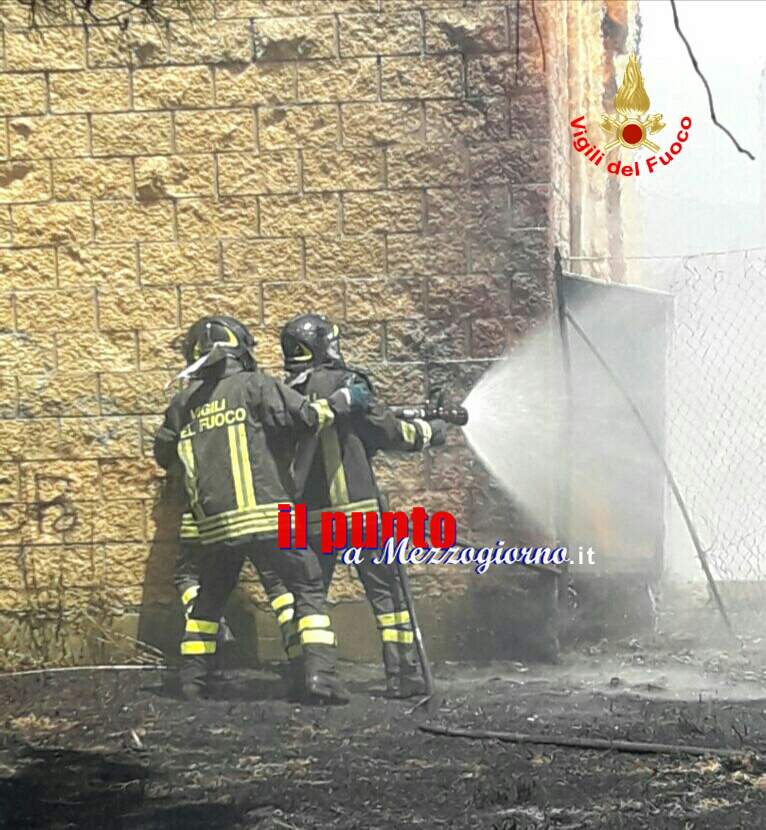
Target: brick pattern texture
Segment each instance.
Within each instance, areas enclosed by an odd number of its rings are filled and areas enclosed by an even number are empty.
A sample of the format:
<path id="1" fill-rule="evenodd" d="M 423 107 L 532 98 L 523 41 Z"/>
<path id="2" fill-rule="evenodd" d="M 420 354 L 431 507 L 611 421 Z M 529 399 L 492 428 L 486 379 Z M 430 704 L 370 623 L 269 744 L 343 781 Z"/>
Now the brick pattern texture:
<path id="1" fill-rule="evenodd" d="M 550 249 L 559 229 L 565 238 L 568 180 L 562 114 L 553 139 L 549 112 L 568 109 L 558 98 L 580 55 L 599 102 L 603 43 L 598 21 L 587 32 L 576 20 L 597 17 L 601 3 L 536 2 L 536 10 L 548 53 L 548 83 L 530 2 L 479 0 L 195 0 L 193 21 L 168 4 L 167 22 L 158 27 L 135 15 L 126 30 L 116 25 L 28 25 L 27 14 L 15 0 L 2 0 L 0 7 L 0 561 L 0 613 L 79 608 L 105 595 L 116 608 L 170 600 L 168 573 L 173 559 L 174 514 L 159 501 L 163 481 L 151 458 L 152 435 L 169 396 L 163 388 L 182 363 L 176 344 L 187 326 L 203 313 L 235 314 L 253 326 L 261 365 L 278 370 L 278 329 L 292 314 L 313 309 L 341 321 L 348 361 L 370 367 L 381 395 L 392 404 L 424 399 L 430 388 L 442 384 L 459 400 L 503 348 L 546 314 L 550 306 Z M 486 484 L 458 435 L 439 457 L 384 458 L 379 475 L 394 507 L 451 508 L 466 529 L 486 500 Z"/>

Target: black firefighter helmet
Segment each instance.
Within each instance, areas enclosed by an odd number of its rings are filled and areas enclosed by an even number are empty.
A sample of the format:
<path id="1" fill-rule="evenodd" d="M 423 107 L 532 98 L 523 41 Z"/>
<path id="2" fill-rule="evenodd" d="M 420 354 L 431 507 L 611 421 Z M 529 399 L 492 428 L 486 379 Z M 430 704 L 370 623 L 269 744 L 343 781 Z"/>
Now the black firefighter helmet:
<path id="1" fill-rule="evenodd" d="M 255 369 L 255 361 L 251 351 L 255 344 L 255 340 L 245 325 L 235 318 L 223 315 L 201 317 L 190 327 L 184 339 L 182 349 L 187 366 L 179 376 L 188 377 L 213 366 L 228 357 L 237 361 L 247 370 Z"/>
<path id="2" fill-rule="evenodd" d="M 284 369 L 291 374 L 296 374 L 311 368 L 322 366 L 344 367 L 344 363 L 340 352 L 340 334 L 339 327 L 323 316 L 316 314 L 304 314 L 291 319 L 283 328 L 281 334 L 281 344 L 284 360 Z"/>

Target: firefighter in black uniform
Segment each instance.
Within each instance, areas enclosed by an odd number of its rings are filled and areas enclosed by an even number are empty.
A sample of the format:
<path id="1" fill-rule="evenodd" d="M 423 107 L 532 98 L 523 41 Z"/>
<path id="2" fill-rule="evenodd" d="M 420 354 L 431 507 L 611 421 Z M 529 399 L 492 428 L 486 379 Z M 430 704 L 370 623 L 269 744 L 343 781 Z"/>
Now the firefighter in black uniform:
<path id="1" fill-rule="evenodd" d="M 190 328 L 183 347 L 188 366 L 178 377 L 191 379 L 190 385 L 173 398 L 155 439 L 154 452 L 158 463 L 167 470 L 180 458 L 193 524 L 205 552 L 199 562 L 199 589 L 188 617 L 181 646 L 181 682 L 184 695 L 192 700 L 202 696 L 216 651 L 222 610 L 246 558 L 277 573 L 293 596 L 301 647 L 306 702 L 348 702 L 347 694 L 335 676 L 335 637 L 325 610 L 321 571 L 313 552 L 276 549 L 278 504 L 292 502 L 293 489 L 288 467 L 296 433 L 319 433 L 336 419 L 366 408 L 369 396 L 360 384 L 346 386 L 327 398 L 310 401 L 257 369 L 251 351 L 255 341 L 243 324 L 229 316 L 202 317 Z"/>
<path id="2" fill-rule="evenodd" d="M 292 664 L 301 657 L 300 641 L 295 614 L 295 598 L 285 585 L 279 574 L 260 560 L 255 560 L 254 565 L 277 621 L 280 630 L 284 651 Z M 174 583 L 182 602 L 185 618 L 189 617 L 199 590 L 199 562 L 206 549 L 199 542 L 199 533 L 191 512 L 187 511 L 181 516 L 179 553 L 174 570 Z M 220 659 L 223 645 L 234 642 L 235 637 L 225 618 L 221 617 L 217 641 L 215 678 L 220 680 L 225 678 Z M 296 678 L 297 686 L 294 693 L 300 697 L 303 683 L 301 670 L 301 676 Z M 297 672 L 301 666 L 294 666 Z"/>
<path id="3" fill-rule="evenodd" d="M 307 504 L 310 542 L 317 552 L 321 512 L 329 510 L 350 514 L 355 511 L 381 511 L 381 500 L 370 461 L 378 450 L 419 451 L 445 442 L 445 421 L 401 420 L 380 401 L 371 399 L 366 412 L 360 412 L 301 442 L 294 464 L 296 483 L 296 501 Z M 351 384 L 364 383 L 372 396 L 372 387 L 366 375 L 347 366 L 341 357 L 338 326 L 320 315 L 309 314 L 295 317 L 282 330 L 281 341 L 288 386 L 314 400 L 328 397 Z M 392 697 L 407 697 L 422 693 L 424 686 L 418 674 L 411 622 L 395 564 L 371 564 L 375 552 L 367 551 L 358 570 L 366 595 L 375 615 L 382 642 L 387 694 Z M 336 561 L 335 555 L 319 555 L 327 590 L 331 581 Z"/>
<path id="4" fill-rule="evenodd" d="M 303 690 L 303 674 L 301 660 L 300 638 L 295 615 L 295 597 L 287 588 L 278 573 L 261 560 L 257 560 L 253 563 L 279 626 L 283 648 L 290 663 L 286 676 L 290 697 L 300 698 Z M 181 600 L 186 618 L 190 615 L 199 590 L 199 563 L 205 549 L 199 542 L 199 530 L 188 507 L 181 517 L 179 533 L 179 553 L 175 564 L 173 580 Z M 219 681 L 226 678 L 221 655 L 224 646 L 235 641 L 234 635 L 225 618 L 221 617 L 217 640 L 217 647 L 212 676 Z M 180 460 L 176 459 L 175 467 L 168 471 L 172 475 L 182 475 Z"/>

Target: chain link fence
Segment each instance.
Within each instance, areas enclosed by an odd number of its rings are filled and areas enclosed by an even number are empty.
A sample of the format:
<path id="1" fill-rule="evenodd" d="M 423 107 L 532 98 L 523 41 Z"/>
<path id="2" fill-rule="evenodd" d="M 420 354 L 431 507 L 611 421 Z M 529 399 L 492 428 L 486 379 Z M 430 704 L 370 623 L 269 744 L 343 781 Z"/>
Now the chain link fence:
<path id="1" fill-rule="evenodd" d="M 762 590 L 766 585 L 766 390 L 766 248 L 687 257 L 665 264 L 664 288 L 674 295 L 674 319 L 668 367 L 667 440 L 669 459 L 709 557 L 712 571 L 721 582 L 751 583 Z M 668 541 L 670 565 L 680 563 L 679 550 L 685 543 L 680 524 L 671 520 Z M 691 555 L 686 558 L 693 567 Z"/>
<path id="2" fill-rule="evenodd" d="M 627 260 L 628 284 L 658 289 L 672 297 L 672 312 L 668 318 L 667 343 L 657 343 L 665 355 L 664 417 L 652 424 L 653 394 L 641 385 L 647 376 L 656 378 L 659 364 L 651 368 L 653 338 L 664 339 L 661 328 L 653 331 L 650 317 L 641 317 L 640 293 L 621 302 L 618 284 L 606 282 L 598 292 L 591 281 L 586 299 L 578 309 L 574 296 L 568 301 L 590 337 L 626 387 L 661 443 L 708 558 L 714 576 L 726 593 L 742 600 L 742 609 L 762 610 L 766 596 L 766 247 L 681 257 L 644 257 Z M 672 578 L 704 582 L 704 576 L 676 502 L 666 498 L 663 571 Z M 602 277 L 612 263 L 607 259 L 582 259 L 572 270 L 588 270 Z M 598 386 L 590 397 L 601 402 L 611 387 Z M 578 384 L 587 380 L 587 360 L 575 372 Z M 625 419 L 624 401 L 611 412 L 615 422 Z M 616 315 L 620 335 L 609 331 Z M 645 456 L 646 443 L 639 442 Z"/>

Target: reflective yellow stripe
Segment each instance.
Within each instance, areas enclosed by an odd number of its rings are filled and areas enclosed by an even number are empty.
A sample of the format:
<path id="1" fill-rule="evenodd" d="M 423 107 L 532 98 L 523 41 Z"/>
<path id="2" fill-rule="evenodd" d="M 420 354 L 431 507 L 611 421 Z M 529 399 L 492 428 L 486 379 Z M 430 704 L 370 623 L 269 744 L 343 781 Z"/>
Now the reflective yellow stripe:
<path id="1" fill-rule="evenodd" d="M 181 643 L 181 655 L 187 655 L 212 654 L 216 653 L 216 640 L 211 641 L 190 641 Z"/>
<path id="2" fill-rule="evenodd" d="M 406 421 L 400 421 L 400 428 L 404 441 L 411 446 L 416 444 L 417 437 L 417 429 L 413 424 Z"/>
<path id="3" fill-rule="evenodd" d="M 233 424 L 227 427 L 231 471 L 235 492 L 236 505 L 240 509 L 245 509 L 244 483 L 242 471 L 242 462 L 240 453 L 238 449 L 238 442 L 236 428 Z"/>
<path id="4" fill-rule="evenodd" d="M 336 644 L 334 632 L 324 629 L 317 630 L 311 629 L 301 633 L 301 644 L 306 645 L 315 644 L 332 645 Z"/>
<path id="5" fill-rule="evenodd" d="M 195 464 L 192 447 L 191 439 L 187 438 L 179 440 L 177 450 L 179 457 L 183 464 L 185 471 L 189 476 L 193 477 L 195 472 Z"/>
<path id="6" fill-rule="evenodd" d="M 414 639 L 414 635 L 412 631 L 404 631 L 388 628 L 381 629 L 381 635 L 383 642 L 391 642 L 409 644 L 413 643 Z"/>
<path id="7" fill-rule="evenodd" d="M 199 586 L 192 586 L 182 593 L 181 598 L 183 605 L 188 605 L 198 594 L 199 590 Z"/>
<path id="8" fill-rule="evenodd" d="M 399 612 L 389 613 L 377 615 L 377 620 L 380 626 L 384 627 L 410 623 L 410 613 L 406 610 Z"/>
<path id="9" fill-rule="evenodd" d="M 197 475 L 192 442 L 190 438 L 184 438 L 179 441 L 177 449 L 178 454 L 184 469 L 184 483 L 189 499 L 191 509 L 193 514 L 199 519 L 204 517 L 199 504 L 197 488 Z"/>
<path id="10" fill-rule="evenodd" d="M 300 619 L 298 623 L 298 631 L 302 632 L 307 629 L 323 629 L 330 628 L 331 622 L 329 616 L 325 615 L 308 615 Z"/>
<path id="11" fill-rule="evenodd" d="M 231 468 L 235 491 L 236 502 L 238 510 L 250 510 L 256 506 L 246 429 L 244 424 L 240 423 L 235 425 L 229 425 L 227 429 Z"/>
<path id="12" fill-rule="evenodd" d="M 317 432 L 321 431 L 326 427 L 333 423 L 335 415 L 326 399 L 321 399 L 310 403 L 311 408 L 313 408 L 317 414 L 318 418 L 318 425 Z"/>
<path id="13" fill-rule="evenodd" d="M 420 419 L 415 419 L 413 423 L 419 427 L 423 437 L 423 448 L 427 448 L 430 444 L 433 433 L 432 425 L 427 421 Z"/>
<path id="14" fill-rule="evenodd" d="M 252 468 L 250 459 L 246 428 L 244 424 L 241 423 L 236 426 L 238 438 L 238 445 L 242 460 L 242 473 L 244 485 L 245 507 L 250 510 L 256 506 L 252 473 Z"/>
<path id="15" fill-rule="evenodd" d="M 277 611 L 287 605 L 290 605 L 294 603 L 294 595 L 289 592 L 277 596 L 271 603 L 271 606 L 274 611 Z"/>
<path id="16" fill-rule="evenodd" d="M 320 439 L 329 493 L 330 504 L 334 506 L 338 504 L 345 504 L 349 502 L 349 497 L 345 473 L 343 466 L 340 446 L 336 430 L 331 429 L 322 432 Z"/>
<path id="17" fill-rule="evenodd" d="M 199 537 L 202 544 L 208 545 L 220 541 L 237 538 L 246 535 L 265 536 L 272 537 L 276 535 L 277 531 L 277 524 L 276 519 L 265 522 L 253 520 L 234 526 L 228 526 L 215 530 L 209 531 Z"/>
<path id="18" fill-rule="evenodd" d="M 276 532 L 278 525 L 278 503 L 262 504 L 248 510 L 238 510 L 228 511 L 208 517 L 198 523 L 200 541 L 206 544 L 251 533 L 256 534 L 260 533 L 272 535 Z"/>
<path id="19" fill-rule="evenodd" d="M 198 522 L 199 530 L 204 531 L 214 527 L 228 523 L 235 523 L 244 519 L 252 517 L 259 518 L 272 518 L 277 519 L 279 504 L 285 503 L 293 507 L 289 502 L 270 502 L 272 503 L 261 504 L 248 511 L 244 511 L 235 509 L 208 516 Z"/>
<path id="20" fill-rule="evenodd" d="M 380 512 L 380 507 L 379 502 L 375 499 L 368 499 L 355 502 L 350 502 L 333 505 L 331 510 L 349 515 L 355 512 Z M 313 509 L 308 512 L 308 521 L 309 525 L 320 526 L 323 509 Z"/>
<path id="21" fill-rule="evenodd" d="M 197 539 L 199 534 L 195 520 L 191 513 L 186 512 L 182 515 L 180 527 L 180 537 L 183 539 Z"/>
<path id="22" fill-rule="evenodd" d="M 220 623 L 202 620 L 188 619 L 186 623 L 186 632 L 190 633 L 217 634 L 219 629 L 219 624 Z"/>
<path id="23" fill-rule="evenodd" d="M 284 609 L 277 617 L 278 625 L 283 625 L 290 621 L 294 618 L 294 609 L 292 607 Z"/>
<path id="24" fill-rule="evenodd" d="M 234 531 L 239 529 L 243 525 L 250 527 L 256 526 L 260 529 L 264 529 L 277 526 L 276 521 L 276 517 L 254 515 L 245 513 L 240 517 L 236 519 L 227 519 L 223 520 L 216 526 L 212 526 L 202 531 L 200 535 L 203 540 L 209 538 L 213 535 L 217 534 L 221 531 Z"/>

